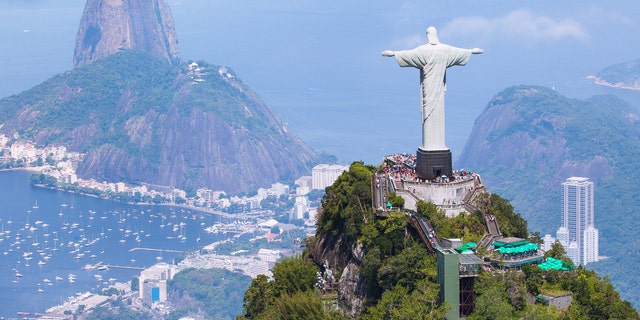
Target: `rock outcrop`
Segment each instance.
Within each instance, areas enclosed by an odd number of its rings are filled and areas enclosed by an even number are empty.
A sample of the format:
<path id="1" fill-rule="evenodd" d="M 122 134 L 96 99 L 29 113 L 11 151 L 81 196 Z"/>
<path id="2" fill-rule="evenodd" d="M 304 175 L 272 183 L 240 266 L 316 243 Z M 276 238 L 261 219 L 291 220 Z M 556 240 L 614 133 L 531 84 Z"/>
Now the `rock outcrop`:
<path id="1" fill-rule="evenodd" d="M 164 0 L 88 0 L 81 21 L 76 40 L 74 59 L 74 66 L 79 67 L 93 62 L 123 50 L 133 49 L 145 52 L 174 64 L 178 64 L 180 60 L 175 29 L 170 10 Z"/>
<path id="2" fill-rule="evenodd" d="M 309 249 L 309 255 L 317 265 L 323 265 L 326 260 L 329 264 L 331 270 L 339 273 L 340 277 L 337 281 L 338 302 L 342 309 L 353 318 L 357 318 L 366 308 L 366 300 L 370 295 L 363 279 L 362 270 L 362 260 L 364 256 L 362 244 L 349 240 L 345 234 L 333 234 L 329 232 L 316 235 L 317 242 L 312 245 Z"/>

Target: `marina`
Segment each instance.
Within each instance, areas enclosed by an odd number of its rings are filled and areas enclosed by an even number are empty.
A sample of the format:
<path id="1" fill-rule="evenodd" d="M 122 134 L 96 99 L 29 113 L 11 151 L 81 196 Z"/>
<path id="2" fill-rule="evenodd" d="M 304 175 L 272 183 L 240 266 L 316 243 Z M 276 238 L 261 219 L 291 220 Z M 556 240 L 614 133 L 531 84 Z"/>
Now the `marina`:
<path id="1" fill-rule="evenodd" d="M 175 258 L 197 250 L 203 245 L 223 240 L 237 234 L 232 232 L 206 232 L 205 228 L 217 224 L 233 224 L 233 220 L 212 214 L 167 206 L 141 206 L 114 202 L 87 196 L 33 187 L 29 183 L 29 173 L 18 171 L 0 172 L 0 185 L 3 186 L 0 201 L 4 205 L 0 211 L 0 256 L 3 262 L 0 266 L 0 298 L 5 306 L 0 312 L 0 316 L 11 317 L 22 311 L 43 312 L 54 304 L 61 303 L 78 292 L 96 292 L 116 282 L 127 282 L 137 275 L 139 271 L 160 261 L 170 262 Z"/>

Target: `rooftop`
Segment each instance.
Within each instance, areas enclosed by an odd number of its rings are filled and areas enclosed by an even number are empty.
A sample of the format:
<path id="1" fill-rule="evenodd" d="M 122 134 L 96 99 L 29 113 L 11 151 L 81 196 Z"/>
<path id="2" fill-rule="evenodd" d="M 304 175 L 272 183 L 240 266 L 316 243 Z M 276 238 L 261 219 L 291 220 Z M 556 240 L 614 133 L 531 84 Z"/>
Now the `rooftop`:
<path id="1" fill-rule="evenodd" d="M 467 265 L 468 264 L 483 264 L 483 260 L 473 254 L 460 254 L 459 257 L 459 263 Z"/>
<path id="2" fill-rule="evenodd" d="M 526 243 L 528 243 L 525 239 L 514 237 L 502 237 L 493 242 L 494 247 L 510 246 L 510 247 L 522 245 Z"/>

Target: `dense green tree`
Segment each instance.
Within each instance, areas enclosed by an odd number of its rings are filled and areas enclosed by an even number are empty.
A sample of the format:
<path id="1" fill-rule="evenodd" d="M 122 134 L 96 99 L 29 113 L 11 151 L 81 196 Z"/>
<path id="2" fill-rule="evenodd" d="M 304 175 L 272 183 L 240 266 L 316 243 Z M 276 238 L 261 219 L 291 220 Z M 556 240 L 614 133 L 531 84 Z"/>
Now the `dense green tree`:
<path id="1" fill-rule="evenodd" d="M 525 265 L 522 269 L 525 275 L 525 282 L 528 292 L 534 295 L 540 294 L 540 289 L 544 283 L 543 275 L 543 271 L 536 265 Z"/>
<path id="2" fill-rule="evenodd" d="M 269 282 L 266 276 L 260 275 L 252 282 L 244 297 L 243 315 L 235 318 L 239 320 L 246 319 L 266 319 L 270 320 L 291 319 L 305 319 L 332 320 L 345 319 L 339 313 L 331 307 L 332 303 L 325 304 L 321 297 L 314 290 L 317 268 L 313 263 L 305 261 L 297 256 L 286 258 L 277 263 L 272 270 L 274 275 L 273 281 Z"/>
<path id="3" fill-rule="evenodd" d="M 387 259 L 383 262 L 378 271 L 378 279 L 380 287 L 386 290 L 390 290 L 397 286 L 401 286 L 406 288 L 410 291 L 414 290 L 414 286 L 421 280 L 426 279 L 433 282 L 436 280 L 436 267 L 435 260 L 427 251 L 422 244 L 415 243 L 411 246 L 406 248 L 398 254 Z"/>
<path id="4" fill-rule="evenodd" d="M 511 319 L 514 309 L 507 296 L 507 288 L 505 283 L 501 277 L 492 276 L 486 273 L 482 273 L 477 282 L 475 288 L 478 295 L 475 301 L 475 310 L 472 316 L 471 316 L 466 319 L 475 320 L 494 320 Z"/>
<path id="5" fill-rule="evenodd" d="M 426 202 L 421 200 L 416 203 L 416 205 L 418 214 L 427 218 L 433 227 L 436 231 L 439 237 L 453 237 L 454 231 L 452 225 L 448 222 L 444 210 L 438 209 L 436 205 L 430 202 Z"/>
<path id="6" fill-rule="evenodd" d="M 113 287 L 111 287 L 107 289 L 102 289 L 99 294 L 101 295 L 108 296 L 116 296 L 121 294 L 121 292 L 117 289 Z"/>
<path id="7" fill-rule="evenodd" d="M 562 318 L 560 313 L 545 306 L 541 305 L 533 305 L 525 314 L 521 319 L 524 320 L 558 320 Z"/>
<path id="8" fill-rule="evenodd" d="M 134 277 L 131 281 L 130 290 L 133 291 L 138 291 L 139 289 L 139 279 L 138 277 Z"/>
<path id="9" fill-rule="evenodd" d="M 290 295 L 285 295 L 277 299 L 273 309 L 268 314 L 267 318 L 270 319 L 295 320 L 303 319 L 318 320 L 322 320 L 331 318 L 325 312 L 323 304 L 319 297 L 312 291 L 300 291 Z"/>
<path id="10" fill-rule="evenodd" d="M 494 215 L 497 219 L 500 229 L 504 236 L 517 237 L 527 239 L 528 237 L 527 221 L 519 214 L 515 213 L 513 206 L 506 199 L 502 198 L 496 194 L 491 194 L 489 199 L 490 201 L 490 209 L 488 213 Z"/>
<path id="11" fill-rule="evenodd" d="M 365 251 L 364 256 L 362 263 L 362 267 L 361 271 L 363 275 L 363 281 L 368 285 L 369 293 L 372 297 L 379 298 L 384 290 L 379 286 L 378 277 L 378 271 L 382 263 L 382 255 L 380 249 L 377 247 L 373 247 L 370 249 Z"/>
<path id="12" fill-rule="evenodd" d="M 447 304 L 438 305 L 438 298 L 439 286 L 431 281 L 425 280 L 421 280 L 414 284 L 416 288 L 414 290 L 398 285 L 392 289 L 386 291 L 376 305 L 369 308 L 362 319 L 369 320 L 400 319 L 443 319 L 449 307 Z"/>
<path id="13" fill-rule="evenodd" d="M 403 197 L 398 195 L 394 192 L 390 193 L 388 193 L 387 196 L 388 201 L 391 203 L 392 207 L 397 208 L 403 208 L 405 203 L 405 201 Z"/>
<path id="14" fill-rule="evenodd" d="M 123 306 L 119 306 L 118 308 L 110 309 L 103 307 L 99 307 L 93 308 L 91 312 L 86 316 L 85 320 L 148 320 L 152 319 L 151 315 L 145 313 L 134 311 Z"/>
<path id="15" fill-rule="evenodd" d="M 526 307 L 526 302 L 527 292 L 525 288 L 525 276 L 522 272 L 514 271 L 508 271 L 503 273 L 501 278 L 503 283 L 506 288 L 506 294 L 509 304 L 514 308 L 514 313 L 519 311 L 523 311 Z"/>
<path id="16" fill-rule="evenodd" d="M 551 257 L 555 259 L 561 259 L 566 258 L 567 251 L 566 253 L 566 251 L 558 239 L 552 245 L 550 250 L 546 251 L 545 253 L 545 257 Z"/>
<path id="17" fill-rule="evenodd" d="M 272 285 L 269 281 L 266 275 L 262 274 L 253 279 L 250 286 L 245 293 L 243 306 L 244 316 L 248 319 L 254 319 L 266 309 L 269 304 L 269 299 L 272 298 Z"/>
<path id="18" fill-rule="evenodd" d="M 562 260 L 562 263 L 564 267 L 570 268 L 570 269 L 575 267 L 574 263 L 573 262 L 567 255 L 566 251 L 563 246 L 558 239 L 552 245 L 551 249 L 546 252 L 545 253 L 545 257 L 553 257 L 551 258 Z"/>
<path id="19" fill-rule="evenodd" d="M 608 278 L 602 279 L 593 271 L 579 267 L 573 275 L 562 280 L 562 288 L 573 292 L 573 303 L 570 309 L 570 318 L 573 319 L 585 318 L 590 319 L 640 319 L 640 317 L 635 309 L 631 306 L 629 302 L 621 300 L 619 294 L 613 287 Z"/>
<path id="20" fill-rule="evenodd" d="M 360 240 L 364 247 L 364 255 L 362 269 L 365 282 L 368 289 L 368 294 L 375 299 L 379 298 L 384 290 L 380 285 L 382 283 L 379 277 L 379 273 L 383 261 L 400 253 L 415 242 L 407 233 L 408 218 L 405 213 L 398 211 L 390 211 L 382 218 L 373 219 L 363 226 Z M 389 266 L 382 270 L 390 275 L 394 274 L 398 269 Z M 419 248 L 424 251 L 423 255 L 426 255 L 424 248 Z M 386 287 L 393 287 L 394 283 Z"/>
<path id="21" fill-rule="evenodd" d="M 35 184 L 44 185 L 50 187 L 55 187 L 57 184 L 57 179 L 52 176 L 45 174 L 39 173 L 35 173 L 30 176 L 30 178 L 31 184 Z"/>
<path id="22" fill-rule="evenodd" d="M 292 295 L 297 292 L 305 291 L 313 289 L 316 281 L 316 273 L 318 270 L 317 266 L 312 262 L 307 262 L 298 256 L 281 259 L 272 269 L 274 281 L 274 292 L 277 297 L 285 294 Z"/>
<path id="23" fill-rule="evenodd" d="M 242 313 L 242 307 L 243 295 L 251 283 L 251 277 L 223 269 L 214 269 L 186 269 L 176 274 L 174 278 L 167 283 L 168 293 L 168 299 L 172 304 L 176 306 L 174 319 L 185 312 L 197 312 L 202 316 L 208 319 L 232 319 L 237 315 Z M 213 301 L 223 301 L 226 303 L 210 303 Z"/>
<path id="24" fill-rule="evenodd" d="M 372 219 L 373 215 L 371 205 L 372 198 L 371 189 L 371 178 L 375 170 L 372 166 L 366 166 L 360 162 L 354 162 L 347 171 L 340 175 L 334 184 L 326 188 L 325 195 L 322 200 L 322 208 L 321 213 L 318 218 L 317 229 L 318 233 L 330 232 L 335 235 L 340 234 L 345 234 L 350 240 L 354 241 L 359 237 L 362 226 Z"/>
<path id="25" fill-rule="evenodd" d="M 540 231 L 537 231 L 529 233 L 529 236 L 527 240 L 532 243 L 534 243 L 540 245 L 540 246 L 544 244 L 544 241 L 540 235 Z"/>
<path id="26" fill-rule="evenodd" d="M 548 283 L 552 286 L 554 286 L 559 283 L 563 275 L 563 272 L 558 270 L 549 270 L 545 272 L 544 277 L 547 283 Z"/>

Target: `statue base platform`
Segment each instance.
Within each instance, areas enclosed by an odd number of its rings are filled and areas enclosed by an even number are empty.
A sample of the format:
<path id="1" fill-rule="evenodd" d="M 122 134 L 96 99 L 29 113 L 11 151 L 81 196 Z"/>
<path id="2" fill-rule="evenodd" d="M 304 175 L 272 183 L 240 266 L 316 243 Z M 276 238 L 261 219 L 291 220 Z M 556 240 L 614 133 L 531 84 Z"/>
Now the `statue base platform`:
<path id="1" fill-rule="evenodd" d="M 432 180 L 443 175 L 449 177 L 453 175 L 452 164 L 452 155 L 450 150 L 433 150 L 429 151 L 418 148 L 416 156 L 416 164 L 415 168 L 417 177 L 422 180 Z"/>

